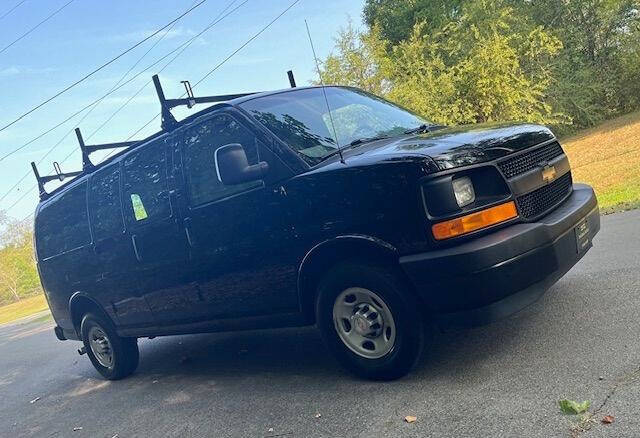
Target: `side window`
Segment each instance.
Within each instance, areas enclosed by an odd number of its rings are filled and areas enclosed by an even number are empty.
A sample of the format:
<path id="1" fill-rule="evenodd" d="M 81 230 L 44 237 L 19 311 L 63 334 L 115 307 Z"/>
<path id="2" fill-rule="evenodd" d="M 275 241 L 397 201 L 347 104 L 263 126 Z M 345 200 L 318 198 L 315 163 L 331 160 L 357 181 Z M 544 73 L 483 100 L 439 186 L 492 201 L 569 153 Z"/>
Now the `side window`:
<path id="1" fill-rule="evenodd" d="M 83 182 L 67 191 L 61 196 L 45 207 L 39 212 L 36 223 L 37 233 L 37 245 L 40 258 L 48 258 L 89 244 L 91 240 L 86 202 L 87 190 L 87 183 Z"/>
<path id="2" fill-rule="evenodd" d="M 120 199 L 120 173 L 117 167 L 113 166 L 92 175 L 89 194 L 90 218 L 94 233 L 95 239 L 99 241 L 122 233 L 124 229 Z"/>
<path id="3" fill-rule="evenodd" d="M 250 164 L 256 164 L 259 160 L 255 134 L 243 126 L 230 116 L 224 114 L 219 115 L 186 130 L 184 144 L 184 164 L 191 205 L 195 206 L 220 199 L 261 185 L 260 181 L 246 183 L 232 186 L 224 185 L 218 180 L 215 164 L 215 151 L 222 146 L 232 143 L 238 143 L 243 146 Z"/>
<path id="4" fill-rule="evenodd" d="M 166 156 L 164 143 L 161 139 L 146 146 L 141 150 L 130 155 L 123 162 L 122 170 L 123 174 L 123 202 L 127 222 L 132 224 L 141 223 L 168 218 L 171 213 L 170 201 L 167 195 Z"/>

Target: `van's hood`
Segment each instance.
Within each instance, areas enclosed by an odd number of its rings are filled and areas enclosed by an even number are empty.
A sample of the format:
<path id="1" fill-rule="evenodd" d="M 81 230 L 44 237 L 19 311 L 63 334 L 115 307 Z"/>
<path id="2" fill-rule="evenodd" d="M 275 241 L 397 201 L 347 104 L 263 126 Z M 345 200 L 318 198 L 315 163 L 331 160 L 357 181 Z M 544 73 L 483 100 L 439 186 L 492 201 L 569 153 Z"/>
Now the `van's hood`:
<path id="1" fill-rule="evenodd" d="M 382 159 L 389 158 L 430 157 L 435 163 L 440 171 L 461 166 L 476 164 L 497 159 L 526 148 L 554 138 L 553 134 L 547 127 L 530 124 L 512 124 L 490 125 L 486 124 L 436 129 L 428 133 L 381 140 L 345 151 L 346 161 L 358 161 L 366 157 L 367 161 L 375 157 Z"/>

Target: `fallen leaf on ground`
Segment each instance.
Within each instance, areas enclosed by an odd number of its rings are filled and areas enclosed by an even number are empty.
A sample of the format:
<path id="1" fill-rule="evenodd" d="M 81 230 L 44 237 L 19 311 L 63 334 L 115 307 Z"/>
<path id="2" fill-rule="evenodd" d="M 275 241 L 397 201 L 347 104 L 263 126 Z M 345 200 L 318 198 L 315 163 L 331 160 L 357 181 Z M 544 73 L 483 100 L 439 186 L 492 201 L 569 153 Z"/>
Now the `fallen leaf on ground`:
<path id="1" fill-rule="evenodd" d="M 610 424 L 614 422 L 614 417 L 610 415 L 605 415 L 601 421 L 601 422 L 605 424 Z"/>
<path id="2" fill-rule="evenodd" d="M 29 402 L 32 404 L 40 400 L 40 397 L 37 397 Z"/>
<path id="3" fill-rule="evenodd" d="M 585 412 L 589 409 L 590 405 L 590 401 L 584 401 L 581 403 L 571 400 L 564 399 L 557 402 L 561 410 L 564 414 L 571 415 L 575 415 L 580 414 Z"/>
<path id="4" fill-rule="evenodd" d="M 410 416 L 405 416 L 404 420 L 408 423 L 412 423 L 416 421 L 417 419 L 417 417 L 408 415 Z"/>

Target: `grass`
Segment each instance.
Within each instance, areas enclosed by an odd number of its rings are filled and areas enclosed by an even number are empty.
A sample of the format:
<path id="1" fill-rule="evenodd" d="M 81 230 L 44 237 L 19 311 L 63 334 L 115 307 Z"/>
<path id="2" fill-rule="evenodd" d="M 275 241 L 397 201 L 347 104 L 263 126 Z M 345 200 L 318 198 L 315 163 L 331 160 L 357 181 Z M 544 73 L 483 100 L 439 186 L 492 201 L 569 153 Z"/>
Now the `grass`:
<path id="1" fill-rule="evenodd" d="M 584 182 L 594 187 L 597 194 L 601 210 L 604 214 L 636 208 L 640 208 L 640 112 L 635 112 L 608 121 L 596 127 L 582 131 L 575 135 L 563 139 L 562 143 L 571 163 L 574 182 Z"/>
<path id="2" fill-rule="evenodd" d="M 16 320 L 20 318 L 34 314 L 48 309 L 48 306 L 45 298 L 42 294 L 37 296 L 21 300 L 15 303 L 0 307 L 0 324 L 2 324 Z"/>

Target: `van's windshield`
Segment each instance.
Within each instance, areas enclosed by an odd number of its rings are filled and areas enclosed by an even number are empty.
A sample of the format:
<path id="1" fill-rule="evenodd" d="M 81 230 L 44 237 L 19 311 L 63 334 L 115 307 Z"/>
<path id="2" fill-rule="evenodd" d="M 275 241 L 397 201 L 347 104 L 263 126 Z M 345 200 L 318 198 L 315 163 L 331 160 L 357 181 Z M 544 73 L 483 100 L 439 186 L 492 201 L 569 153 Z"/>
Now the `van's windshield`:
<path id="1" fill-rule="evenodd" d="M 297 152 L 312 166 L 338 151 L 325 99 L 321 88 L 308 88 L 259 97 L 244 102 L 239 105 L 245 109 Z M 325 87 L 327 97 L 337 136 L 338 143 L 342 148 L 355 141 L 399 135 L 428 123 L 409 111 L 380 98 L 359 90 L 337 87 Z"/>

